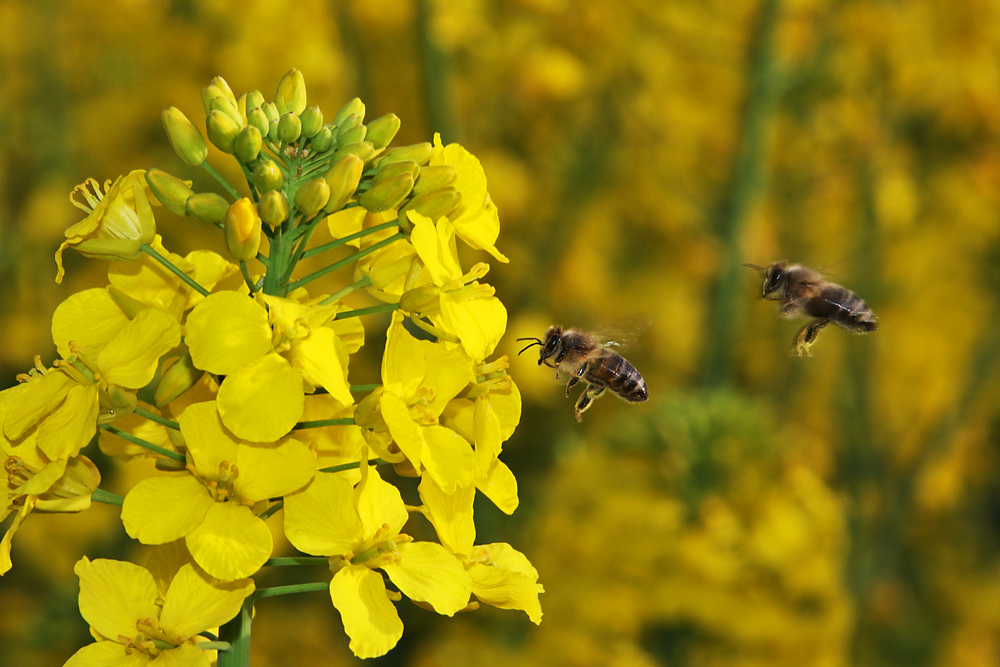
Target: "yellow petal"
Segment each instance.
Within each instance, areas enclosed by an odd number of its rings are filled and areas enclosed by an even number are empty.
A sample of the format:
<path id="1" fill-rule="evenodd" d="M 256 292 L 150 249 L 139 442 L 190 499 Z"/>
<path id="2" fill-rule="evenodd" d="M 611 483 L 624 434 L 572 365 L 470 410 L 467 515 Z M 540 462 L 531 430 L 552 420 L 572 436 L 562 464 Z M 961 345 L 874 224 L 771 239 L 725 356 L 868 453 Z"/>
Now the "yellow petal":
<path id="1" fill-rule="evenodd" d="M 475 456 L 471 446 L 465 439 L 450 429 L 439 425 L 432 425 L 423 428 L 423 435 L 426 442 L 421 459 L 423 465 L 434 480 L 445 493 L 451 493 L 459 486 L 468 486 L 472 484 L 475 470 Z"/>
<path id="2" fill-rule="evenodd" d="M 403 594 L 411 599 L 428 603 L 439 614 L 450 616 L 466 607 L 472 591 L 472 581 L 461 562 L 438 544 L 427 542 L 412 542 L 397 546 L 399 560 L 379 564 Z"/>
<path id="3" fill-rule="evenodd" d="M 287 495 L 284 501 L 284 531 L 289 541 L 299 550 L 312 555 L 346 555 L 354 551 L 363 540 L 362 525 L 354 504 L 354 487 L 347 481 L 334 473 L 317 473 L 308 487 L 299 492 Z"/>
<path id="4" fill-rule="evenodd" d="M 508 263 L 509 259 L 494 246 L 499 234 L 500 228 L 498 211 L 496 205 L 488 197 L 486 203 L 477 211 L 460 215 L 453 220 L 457 235 L 471 247 L 484 250 L 502 263 Z"/>
<path id="5" fill-rule="evenodd" d="M 500 426 L 500 436 L 502 441 L 509 440 L 520 420 L 522 404 L 521 395 L 516 385 L 512 380 L 510 390 L 489 393 L 487 398 Z"/>
<path id="6" fill-rule="evenodd" d="M 107 289 L 96 288 L 75 293 L 60 304 L 56 309 L 52 318 L 52 336 L 61 357 L 68 358 L 70 354 L 69 342 L 85 348 L 103 348 L 130 320 L 108 293 Z M 111 266 L 126 266 L 122 262 Z"/>
<path id="7" fill-rule="evenodd" d="M 330 594 L 333 605 L 339 611 L 347 634 L 350 638 L 350 649 L 358 658 L 371 658 L 384 655 L 397 644 L 403 633 L 403 626 L 393 604 L 389 601 L 381 575 L 362 565 L 350 565 L 336 572 L 330 583 Z"/>
<path id="8" fill-rule="evenodd" d="M 390 535 L 397 535 L 407 521 L 409 516 L 398 489 L 381 478 L 376 468 L 372 467 L 367 470 L 367 476 L 358 488 L 357 509 L 362 525 L 365 539 L 369 539 L 378 531 L 384 529 Z"/>
<path id="9" fill-rule="evenodd" d="M 11 440 L 18 440 L 44 416 L 54 409 L 62 402 L 67 390 L 76 383 L 62 372 L 50 371 L 43 376 L 8 390 L 12 393 L 11 403 L 4 417 L 3 429 L 5 436 Z"/>
<path id="10" fill-rule="evenodd" d="M 346 350 L 341 342 L 338 346 L 337 336 L 332 329 L 321 326 L 313 329 L 305 339 L 295 342 L 289 355 L 294 367 L 299 370 L 310 384 L 322 386 L 335 398 L 345 405 L 351 405 L 353 401 L 345 368 L 342 364 L 341 356 L 346 357 Z"/>
<path id="11" fill-rule="evenodd" d="M 141 312 L 124 327 L 117 334 L 98 355 L 97 363 L 105 380 L 109 383 L 135 389 L 145 386 L 154 376 L 160 357 L 179 344 L 181 333 L 179 323 L 164 312 L 150 308 Z"/>
<path id="12" fill-rule="evenodd" d="M 144 544 L 163 544 L 186 536 L 203 521 L 208 508 L 214 504 L 206 489 L 189 474 L 165 475 L 148 478 L 137 483 L 125 497 L 121 513 L 121 518 L 128 535 Z"/>
<path id="13" fill-rule="evenodd" d="M 440 287 L 450 286 L 460 280 L 463 274 L 458 260 L 454 226 L 445 218 L 440 218 L 437 225 L 427 217 L 410 210 L 407 217 L 413 224 L 410 240 L 431 276 L 434 284 Z"/>
<path id="14" fill-rule="evenodd" d="M 215 502 L 207 511 L 203 522 L 185 538 L 185 542 L 195 561 L 211 576 L 228 581 L 248 577 L 257 571 L 272 554 L 272 536 L 266 524 L 247 507 L 230 502 L 222 503 Z"/>
<path id="15" fill-rule="evenodd" d="M 29 498 L 24 505 L 18 510 L 6 531 L 0 543 L 0 576 L 6 574 L 12 567 L 12 562 L 10 556 L 13 537 L 24 520 L 29 515 L 33 508 L 33 502 Z M 6 519 L 7 515 L 2 517 Z"/>
<path id="16" fill-rule="evenodd" d="M 217 584 L 208 582 L 190 563 L 180 568 L 174 577 L 164 597 L 162 611 L 160 615 L 160 626 L 174 638 L 195 635 L 228 622 L 238 614 L 245 598 L 255 590 L 254 582 L 248 578 Z"/>
<path id="17" fill-rule="evenodd" d="M 37 447 L 51 459 L 65 458 L 74 455 L 91 440 L 97 429 L 98 403 L 98 387 L 94 385 L 85 386 L 75 385 L 69 388 L 61 405 L 45 417 L 38 426 L 37 435 Z"/>
<path id="18" fill-rule="evenodd" d="M 517 492 L 517 481 L 510 469 L 498 458 L 491 466 L 485 479 L 477 478 L 476 483 L 477 488 L 485 495 L 502 511 L 509 515 L 515 511 L 519 503 Z"/>
<path id="19" fill-rule="evenodd" d="M 120 635 L 133 638 L 137 632 L 136 623 L 138 619 L 157 618 L 159 611 L 156 602 L 158 593 L 152 575 L 145 569 L 133 563 L 103 559 L 92 561 L 85 557 L 76 563 L 74 570 L 80 580 L 79 608 L 84 619 L 102 636 L 116 638 Z"/>
<path id="20" fill-rule="evenodd" d="M 379 404 L 382 416 L 393 439 L 406 457 L 417 470 L 421 470 L 421 459 L 425 443 L 422 433 L 422 429 L 415 424 L 411 418 L 406 403 L 396 395 L 386 391 L 379 397 Z"/>
<path id="21" fill-rule="evenodd" d="M 131 651 L 127 653 L 124 645 L 114 641 L 97 641 L 83 647 L 71 656 L 63 667 L 145 667 L 151 664 L 152 659 L 147 655 L 139 651 Z M 208 667 L 207 657 L 205 663 L 190 662 L 191 667 Z M 162 663 L 158 660 L 155 667 L 161 667 Z M 195 649 L 199 653 L 205 652 Z"/>
<path id="22" fill-rule="evenodd" d="M 212 479 L 217 479 L 223 466 L 228 467 L 236 463 L 238 441 L 224 428 L 214 401 L 207 401 L 189 405 L 178 419 L 181 431 L 195 467 L 202 476 Z"/>
<path id="23" fill-rule="evenodd" d="M 486 394 L 477 398 L 474 411 L 475 453 L 475 477 L 480 478 L 487 476 L 492 464 L 500 455 L 502 443 L 500 425 Z"/>
<path id="24" fill-rule="evenodd" d="M 496 607 L 506 609 L 516 609 L 524 611 L 535 624 L 541 623 L 542 612 L 538 596 L 543 590 L 537 582 L 538 575 L 536 570 L 521 553 L 504 544 L 492 544 L 481 547 L 477 547 L 477 551 L 485 550 L 492 558 L 488 564 L 476 564 L 469 571 L 473 584 L 473 592 L 481 601 Z"/>
<path id="25" fill-rule="evenodd" d="M 193 308 L 188 317 L 185 328 L 185 341 L 189 348 L 196 367 L 217 374 L 230 375 L 245 365 L 263 356 L 272 350 L 271 331 L 266 311 L 252 299 L 235 292 L 226 291 L 210 295 Z"/>
<path id="26" fill-rule="evenodd" d="M 301 489 L 311 481 L 316 472 L 316 456 L 305 444 L 290 438 L 277 447 L 260 447 L 245 445 L 238 445 L 237 461 L 239 473 L 234 483 L 234 489 L 241 498 L 251 502 L 256 502 L 274 497 L 284 496 Z"/>
<path id="27" fill-rule="evenodd" d="M 505 331 L 507 319 L 507 313 L 502 303 L 494 297 L 466 299 L 457 298 L 449 293 L 442 293 L 440 300 L 442 326 L 449 332 L 459 337 L 463 347 L 473 360 L 480 361 L 490 356 Z"/>
<path id="28" fill-rule="evenodd" d="M 429 519 L 434 527 L 440 543 L 456 554 L 469 554 L 474 546 L 476 532 L 473 517 L 473 504 L 475 496 L 475 486 L 458 487 L 453 494 L 444 493 L 441 489 L 428 475 L 421 480 L 418 490 Z"/>
<path id="29" fill-rule="evenodd" d="M 304 400 L 302 375 L 277 353 L 272 352 L 245 365 L 225 379 L 220 388 L 217 399 L 219 412 L 226 427 L 238 437 L 254 442 L 273 442 L 290 432 L 302 415 Z"/>
<path id="30" fill-rule="evenodd" d="M 387 339 L 381 369 L 383 384 L 399 397 L 409 397 L 415 393 L 423 381 L 426 371 L 426 347 L 422 346 L 418 340 L 407 332 L 403 326 L 403 314 L 397 311 L 392 314 L 391 324 L 387 332 Z"/>

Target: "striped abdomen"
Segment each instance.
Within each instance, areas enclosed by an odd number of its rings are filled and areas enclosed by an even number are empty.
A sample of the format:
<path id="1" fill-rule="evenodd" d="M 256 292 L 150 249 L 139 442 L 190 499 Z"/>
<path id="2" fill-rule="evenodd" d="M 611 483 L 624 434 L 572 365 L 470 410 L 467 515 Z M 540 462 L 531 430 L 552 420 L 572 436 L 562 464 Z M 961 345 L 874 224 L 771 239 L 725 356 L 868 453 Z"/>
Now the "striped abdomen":
<path id="1" fill-rule="evenodd" d="M 584 375 L 584 380 L 593 385 L 605 386 L 624 400 L 632 402 L 641 402 L 648 399 L 648 392 L 646 384 L 638 370 L 620 354 L 605 348 L 599 354 L 589 361 L 587 369 Z"/>
<path id="2" fill-rule="evenodd" d="M 828 284 L 822 288 L 819 295 L 808 299 L 805 305 L 804 312 L 810 316 L 829 320 L 855 333 L 865 333 L 875 331 L 878 325 L 876 316 L 868 304 L 852 291 L 835 284 Z"/>

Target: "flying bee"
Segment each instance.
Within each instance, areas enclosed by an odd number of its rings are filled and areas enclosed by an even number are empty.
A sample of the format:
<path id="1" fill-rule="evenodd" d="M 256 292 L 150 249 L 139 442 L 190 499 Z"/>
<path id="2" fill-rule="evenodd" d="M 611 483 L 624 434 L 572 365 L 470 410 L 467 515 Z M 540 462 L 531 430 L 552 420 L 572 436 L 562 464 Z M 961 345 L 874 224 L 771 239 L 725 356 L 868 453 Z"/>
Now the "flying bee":
<path id="1" fill-rule="evenodd" d="M 582 413 L 588 409 L 594 400 L 609 390 L 627 402 L 642 402 L 648 399 L 647 385 L 638 370 L 622 356 L 599 341 L 597 337 L 576 329 L 565 330 L 558 324 L 547 329 L 544 339 L 519 337 L 518 341 L 532 341 L 519 354 L 534 346 L 540 346 L 539 365 L 543 364 L 556 369 L 556 378 L 562 372 L 570 376 L 566 389 L 566 396 L 570 396 L 570 389 L 581 380 L 588 385 L 575 404 L 576 420 L 582 422 Z"/>
<path id="2" fill-rule="evenodd" d="M 795 349 L 800 357 L 805 353 L 811 357 L 810 349 L 823 327 L 832 322 L 852 332 L 860 334 L 876 331 L 878 325 L 877 318 L 869 305 L 855 293 L 839 285 L 825 281 L 818 272 L 799 264 L 788 265 L 784 260 L 765 267 L 749 264 L 744 265 L 763 273 L 762 299 L 781 301 L 781 316 L 788 318 L 803 316 L 814 318 L 812 322 L 802 328 L 796 336 Z"/>

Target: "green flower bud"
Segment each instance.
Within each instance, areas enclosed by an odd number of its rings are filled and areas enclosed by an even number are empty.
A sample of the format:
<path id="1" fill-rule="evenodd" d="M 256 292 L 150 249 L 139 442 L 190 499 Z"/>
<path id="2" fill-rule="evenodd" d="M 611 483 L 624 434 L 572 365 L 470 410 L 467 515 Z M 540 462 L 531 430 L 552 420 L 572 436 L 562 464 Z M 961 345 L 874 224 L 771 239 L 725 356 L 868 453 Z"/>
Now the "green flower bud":
<path id="1" fill-rule="evenodd" d="M 284 183 L 284 176 L 277 164 L 273 160 L 265 159 L 254 169 L 253 178 L 254 185 L 258 192 L 263 193 L 272 190 L 280 190 Z"/>
<path id="2" fill-rule="evenodd" d="M 197 193 L 189 197 L 186 203 L 186 214 L 199 220 L 211 224 L 216 224 L 222 222 L 226 214 L 230 204 L 221 196 L 215 193 Z"/>
<path id="3" fill-rule="evenodd" d="M 279 143 L 278 133 L 279 123 L 278 121 L 270 121 L 269 128 L 267 136 L 269 141 L 274 144 Z"/>
<path id="4" fill-rule="evenodd" d="M 287 197 L 280 190 L 271 190 L 262 195 L 258 203 L 258 211 L 263 221 L 272 227 L 276 227 L 280 225 L 288 219 L 290 211 L 289 203 Z"/>
<path id="5" fill-rule="evenodd" d="M 367 124 L 367 140 L 371 141 L 377 150 L 387 147 L 393 139 L 401 126 L 401 120 L 393 113 L 389 113 L 373 120 Z"/>
<path id="6" fill-rule="evenodd" d="M 265 112 L 260 108 L 251 109 L 247 114 L 248 120 L 248 125 L 256 128 L 262 137 L 266 135 L 270 129 L 270 123 Z"/>
<path id="7" fill-rule="evenodd" d="M 212 111 L 220 111 L 226 114 L 237 126 L 241 127 L 245 124 L 243 117 L 240 113 L 236 102 L 231 101 L 222 95 L 211 100 L 210 105 Z"/>
<path id="8" fill-rule="evenodd" d="M 377 164 L 380 168 L 389 163 L 407 160 L 411 160 L 421 166 L 427 163 L 430 158 L 432 150 L 432 145 L 428 142 L 394 148 L 389 150 L 378 160 Z"/>
<path id="9" fill-rule="evenodd" d="M 294 203 L 296 208 L 308 217 L 311 217 L 320 211 L 328 202 L 330 195 L 330 189 L 324 178 L 316 178 L 301 185 L 294 195 Z"/>
<path id="10" fill-rule="evenodd" d="M 276 123 L 280 117 L 280 114 L 274 102 L 266 102 L 260 107 L 265 114 L 270 124 L 271 123 Z"/>
<path id="11" fill-rule="evenodd" d="M 329 188 L 329 199 L 324 209 L 328 214 L 339 210 L 354 196 L 363 173 L 364 162 L 357 154 L 347 154 L 335 162 L 324 178 Z"/>
<path id="12" fill-rule="evenodd" d="M 125 314 L 129 319 L 133 319 L 142 311 L 148 308 L 147 305 L 135 299 L 112 285 L 108 285 L 106 289 L 109 295 L 115 303 Z"/>
<path id="13" fill-rule="evenodd" d="M 338 160 L 343 156 L 349 154 L 355 154 L 365 162 L 371 159 L 375 154 L 375 150 L 372 143 L 365 141 L 355 143 L 341 146 L 332 155 L 332 161 Z"/>
<path id="14" fill-rule="evenodd" d="M 322 153 L 327 151 L 333 146 L 333 134 L 328 127 L 323 127 L 312 139 L 311 148 L 316 153 Z"/>
<path id="15" fill-rule="evenodd" d="M 376 173 L 373 179 L 373 183 L 377 184 L 387 179 L 403 173 L 408 173 L 416 181 L 420 173 L 421 169 L 415 162 L 408 160 L 391 163 L 381 166 Z"/>
<path id="16" fill-rule="evenodd" d="M 231 101 L 235 104 L 237 100 L 235 95 L 228 83 L 220 76 L 215 76 L 211 81 L 209 85 L 214 86 L 219 90 Z"/>
<path id="17" fill-rule="evenodd" d="M 303 137 L 311 139 L 323 128 L 323 116 L 322 112 L 318 106 L 309 106 L 299 115 L 302 125 L 301 133 Z"/>
<path id="18" fill-rule="evenodd" d="M 146 181 L 154 195 L 167 209 L 176 214 L 182 216 L 186 215 L 186 200 L 195 193 L 185 182 L 159 169 L 153 168 L 147 171 L 145 175 Z"/>
<path id="19" fill-rule="evenodd" d="M 200 132 L 180 110 L 175 107 L 171 107 L 162 111 L 161 120 L 171 145 L 180 158 L 190 166 L 200 166 L 207 157 L 207 146 Z"/>
<path id="20" fill-rule="evenodd" d="M 241 129 L 241 127 L 234 122 L 233 119 L 223 112 L 217 110 L 213 110 L 208 114 L 206 123 L 208 138 L 215 145 L 226 153 L 232 154 L 234 142 Z"/>
<path id="21" fill-rule="evenodd" d="M 295 142 L 300 138 L 302 131 L 302 124 L 297 112 L 286 112 L 279 118 L 277 129 L 277 139 L 283 143 L 288 144 Z"/>
<path id="22" fill-rule="evenodd" d="M 420 168 L 419 175 L 414 186 L 413 194 L 417 195 L 436 190 L 449 185 L 455 180 L 457 174 L 454 167 L 450 165 L 426 165 Z"/>
<path id="23" fill-rule="evenodd" d="M 161 407 L 171 402 L 199 382 L 205 372 L 197 369 L 194 365 L 190 352 L 186 352 L 164 371 L 161 376 L 154 393 L 154 400 L 157 407 Z"/>
<path id="24" fill-rule="evenodd" d="M 407 204 L 400 209 L 399 216 L 402 228 L 409 229 L 410 223 L 406 214 L 410 211 L 414 211 L 423 215 L 434 221 L 443 216 L 447 216 L 458 207 L 461 202 L 461 194 L 453 187 L 446 187 L 413 197 Z M 406 222 L 402 223 L 405 217 Z"/>
<path id="25" fill-rule="evenodd" d="M 342 133 L 338 133 L 338 142 L 343 145 L 364 141 L 367 130 L 366 126 L 362 125 L 358 125 Z"/>
<path id="26" fill-rule="evenodd" d="M 262 144 L 262 136 L 259 130 L 251 124 L 241 130 L 234 142 L 234 153 L 238 159 L 245 163 L 250 163 L 257 159 L 260 152 Z"/>
<path id="27" fill-rule="evenodd" d="M 336 126 L 338 140 L 348 131 L 353 129 L 361 125 L 361 118 L 356 114 L 350 114 L 337 125 Z M 351 143 L 342 141 L 341 143 Z"/>
<path id="28" fill-rule="evenodd" d="M 260 108 L 264 103 L 264 98 L 262 94 L 259 90 L 253 90 L 246 94 L 246 104 L 245 109 L 248 114 L 252 110 Z"/>
<path id="29" fill-rule="evenodd" d="M 339 127 L 352 113 L 358 117 L 358 123 L 363 121 L 365 113 L 365 105 L 359 98 L 355 97 L 344 105 L 335 115 L 330 124 Z"/>
<path id="30" fill-rule="evenodd" d="M 423 313 L 434 312 L 440 309 L 440 288 L 434 285 L 426 285 L 405 291 L 401 296 L 399 302 L 401 310 L 411 313 Z"/>
<path id="31" fill-rule="evenodd" d="M 102 398 L 101 403 L 102 407 L 107 407 L 113 409 L 109 416 L 111 420 L 134 413 L 137 403 L 137 398 L 133 390 L 126 389 L 120 386 L 113 385 L 108 388 L 106 399 Z"/>
<path id="32" fill-rule="evenodd" d="M 411 191 L 414 183 L 413 177 L 406 172 L 389 178 L 374 186 L 359 197 L 359 204 L 371 212 L 378 212 L 391 209 L 400 204 Z"/>
<path id="33" fill-rule="evenodd" d="M 278 86 L 274 100 L 277 110 L 282 115 L 290 111 L 299 114 L 306 108 L 306 90 L 302 73 L 296 69 L 292 69 L 282 78 Z"/>
<path id="34" fill-rule="evenodd" d="M 224 217 L 224 225 L 226 244 L 230 254 L 236 259 L 245 261 L 255 257 L 259 249 L 261 238 L 261 220 L 256 207 L 250 199 L 244 197 L 230 205 Z"/>

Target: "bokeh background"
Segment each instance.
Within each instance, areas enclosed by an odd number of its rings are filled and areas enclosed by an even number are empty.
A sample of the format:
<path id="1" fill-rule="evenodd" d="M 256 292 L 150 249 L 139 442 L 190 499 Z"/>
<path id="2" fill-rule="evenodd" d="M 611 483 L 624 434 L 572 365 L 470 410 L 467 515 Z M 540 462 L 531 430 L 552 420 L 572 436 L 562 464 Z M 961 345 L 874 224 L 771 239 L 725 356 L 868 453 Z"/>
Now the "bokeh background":
<path id="1" fill-rule="evenodd" d="M 80 218 L 66 198 L 74 184 L 156 166 L 213 187 L 172 155 L 158 113 L 171 104 L 200 120 L 199 90 L 220 73 L 238 93 L 258 87 L 269 97 L 288 68 L 304 71 L 310 100 L 331 113 L 356 94 L 367 103 L 369 119 L 392 110 L 404 121 L 397 144 L 427 140 L 435 130 L 481 157 L 502 218 L 501 250 L 512 259 L 487 277 L 509 310 L 508 337 L 501 345 L 525 400 L 523 418 L 503 457 L 519 479 L 521 506 L 512 519 L 477 504 L 478 542 L 508 541 L 528 555 L 541 574 L 544 621 L 536 628 L 523 614 L 486 608 L 448 620 L 401 602 L 405 638 L 379 665 L 838 666 L 842 665 L 1000 665 L 1000 395 L 1000 5 L 992 0 L 561 0 L 35 1 L 6 0 L 0 10 L 0 386 L 9 386 L 37 353 L 52 361 L 49 320 L 54 307 L 75 290 L 105 284 L 104 265 L 70 256 L 67 283 L 55 286 L 52 255 L 64 229 Z M 34 516 L 16 536 L 13 570 L 0 581 L 0 663 L 56 666 L 90 638 L 76 608 L 77 582 L 71 566 L 81 555 L 135 557 L 113 507 L 99 506 L 78 516 Z M 651 399 L 641 406 L 603 398 L 576 424 L 570 400 L 533 353 L 516 358 L 516 336 L 540 336 L 551 323 L 592 327 L 648 321 L 624 352 L 649 383 Z M 880 331 L 862 338 L 828 327 L 807 360 L 789 352 L 797 327 L 759 299 L 760 277 L 740 265 L 786 258 L 816 266 L 863 296 L 880 316 Z M 261 601 L 254 626 L 253 665 L 353 664 L 340 623 L 325 595 Z M 221 245 L 188 220 L 159 225 L 171 251 Z M 354 381 L 376 381 L 378 369 L 351 366 Z"/>

